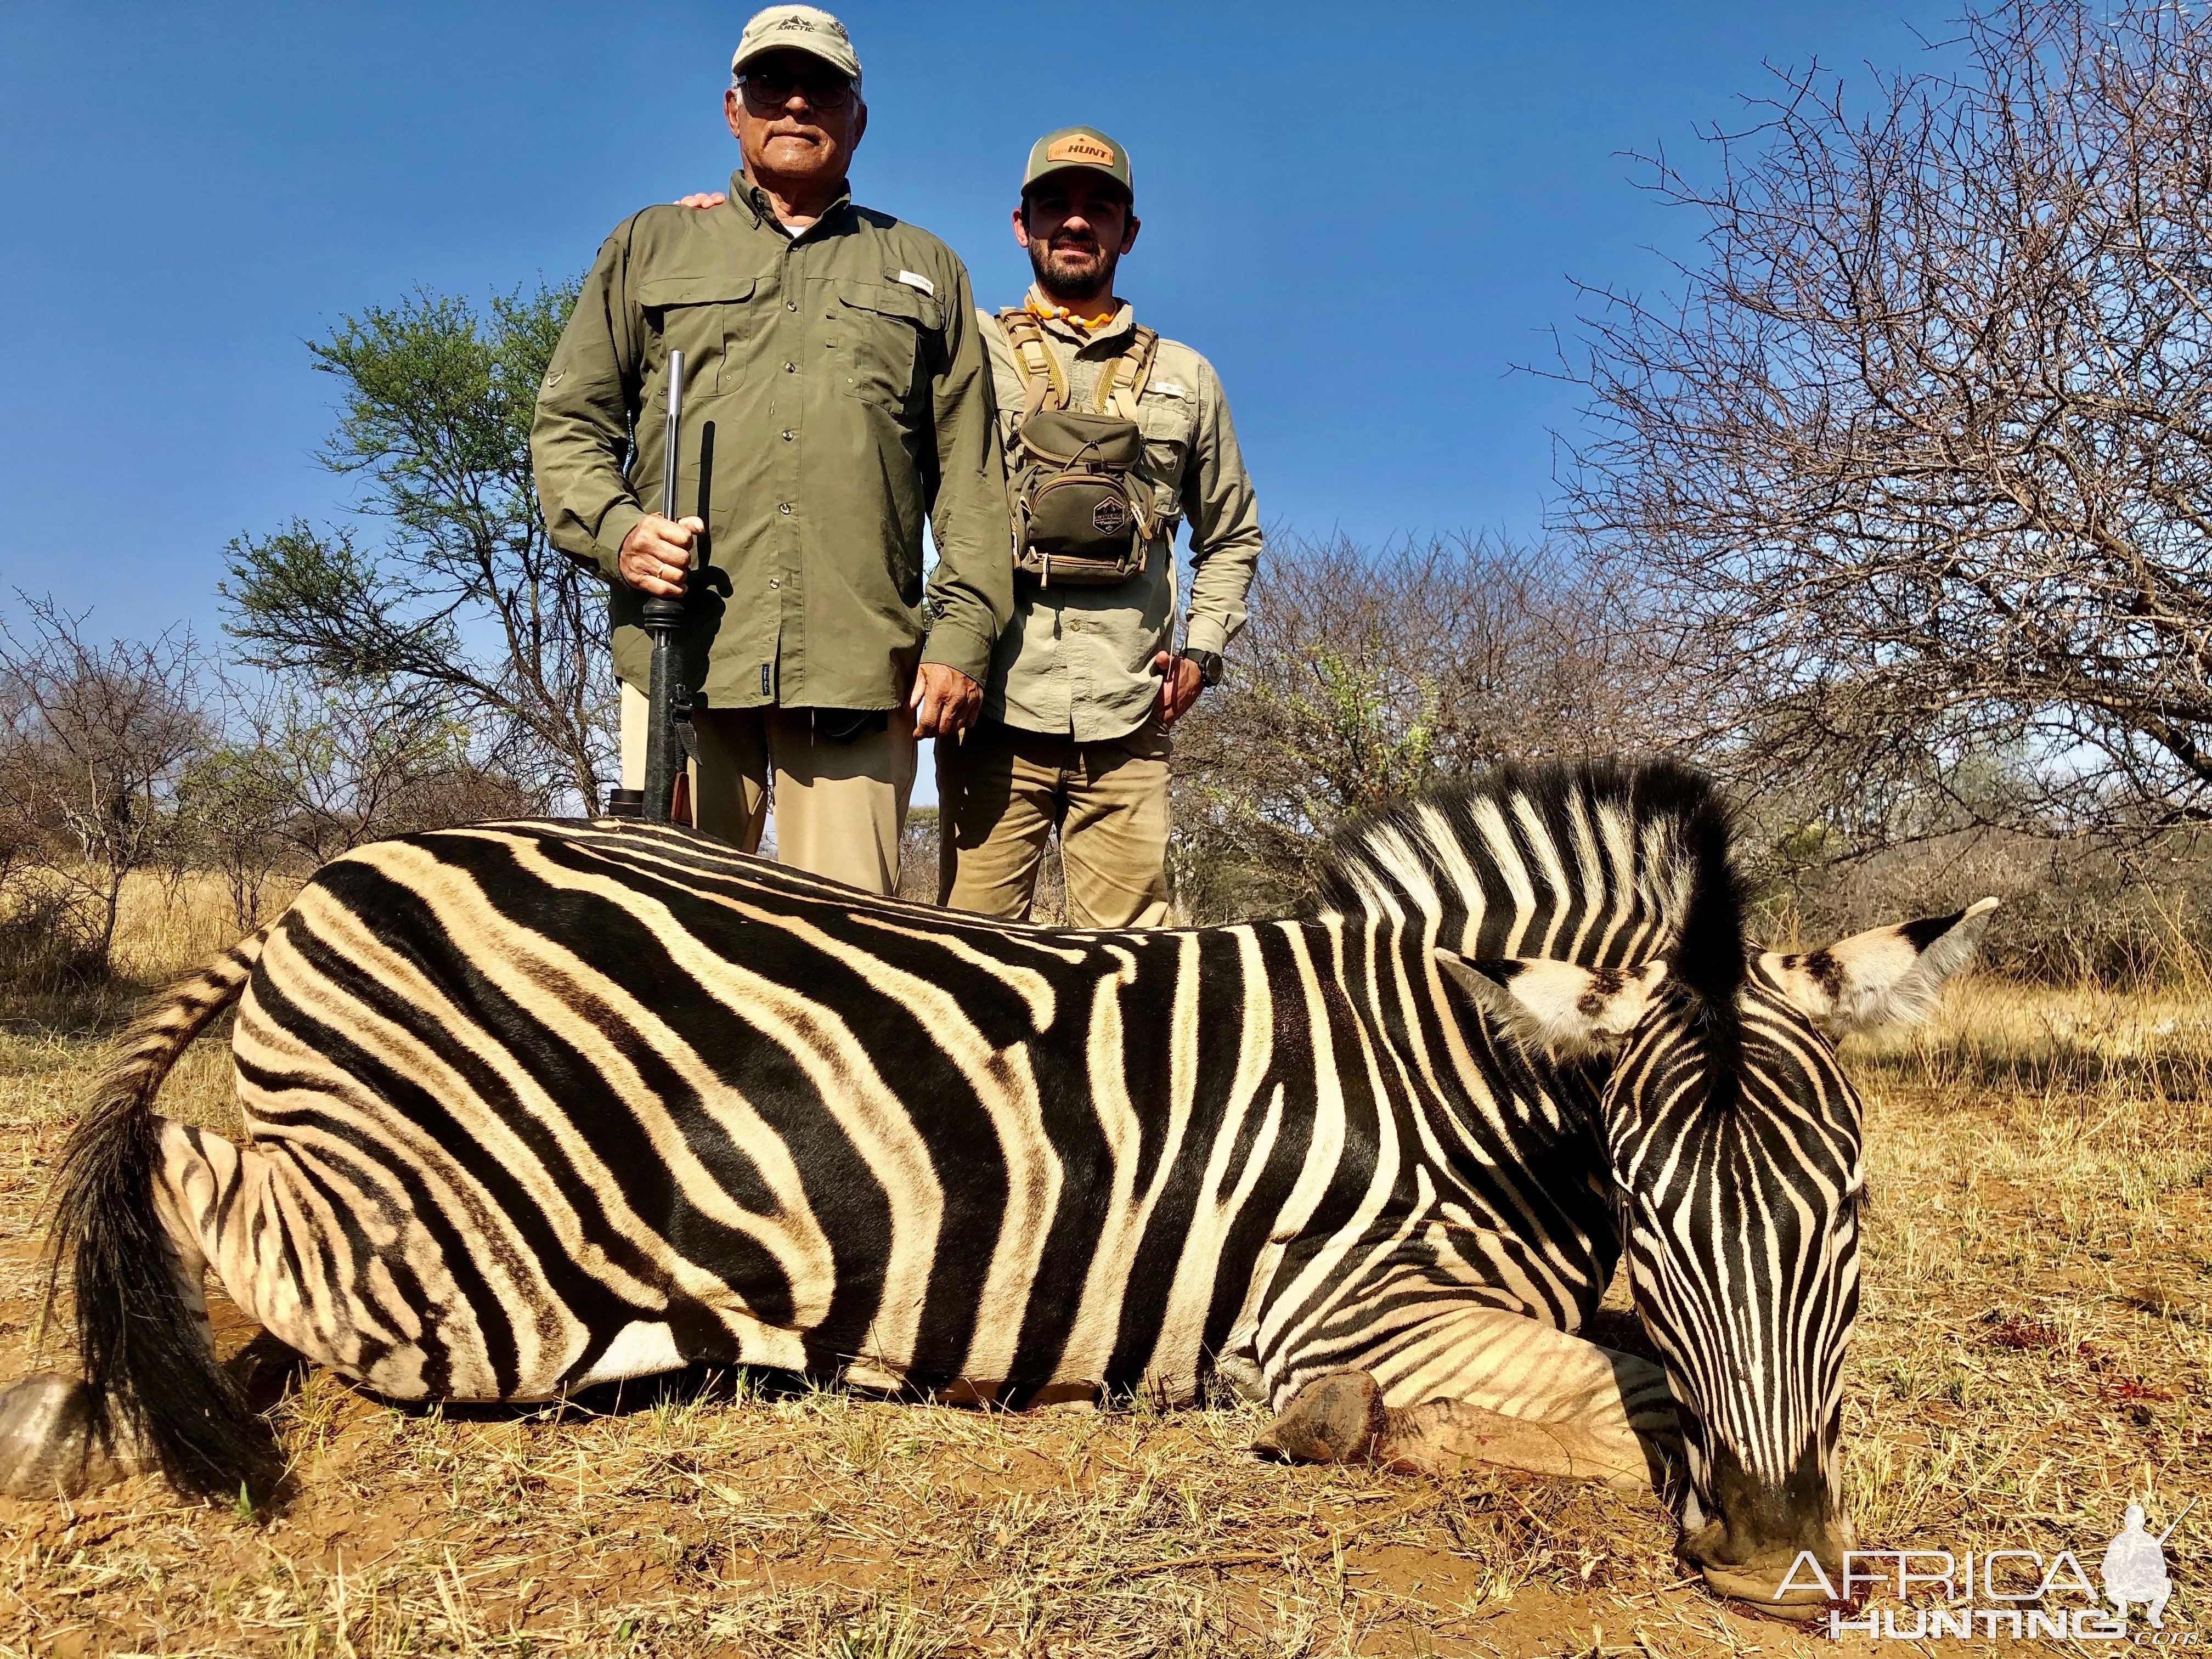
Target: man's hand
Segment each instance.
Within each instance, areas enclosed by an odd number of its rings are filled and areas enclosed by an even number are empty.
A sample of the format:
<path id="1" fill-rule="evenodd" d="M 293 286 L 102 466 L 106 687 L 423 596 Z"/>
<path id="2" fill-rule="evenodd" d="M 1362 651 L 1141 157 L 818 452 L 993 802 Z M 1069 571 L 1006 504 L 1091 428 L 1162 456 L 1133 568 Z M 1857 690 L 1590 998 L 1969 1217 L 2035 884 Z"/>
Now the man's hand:
<path id="1" fill-rule="evenodd" d="M 693 516 L 672 521 L 657 514 L 647 514 L 625 537 L 619 551 L 617 570 L 625 585 L 655 597 L 679 598 L 684 594 L 692 541 L 706 529 L 702 520 Z"/>
<path id="2" fill-rule="evenodd" d="M 943 664 L 925 662 L 919 667 L 908 706 L 915 711 L 915 734 L 918 738 L 953 736 L 973 725 L 980 714 L 983 694 L 981 686 L 962 672 Z"/>
<path id="3" fill-rule="evenodd" d="M 692 209 L 710 209 L 722 204 L 727 198 L 726 192 L 697 192 L 678 199 L 674 204 Z"/>
<path id="4" fill-rule="evenodd" d="M 1180 654 L 1162 651 L 1156 653 L 1152 666 L 1162 678 L 1158 707 L 1164 725 L 1170 726 L 1195 704 L 1205 688 L 1203 672 L 1196 663 Z"/>

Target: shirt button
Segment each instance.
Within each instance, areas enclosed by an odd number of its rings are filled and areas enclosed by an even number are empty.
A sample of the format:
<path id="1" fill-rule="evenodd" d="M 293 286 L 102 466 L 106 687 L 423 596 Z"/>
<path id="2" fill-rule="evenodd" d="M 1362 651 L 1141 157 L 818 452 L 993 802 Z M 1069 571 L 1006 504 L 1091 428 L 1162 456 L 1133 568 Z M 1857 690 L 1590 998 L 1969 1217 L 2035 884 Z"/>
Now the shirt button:
<path id="1" fill-rule="evenodd" d="M 793 441 L 794 434 L 792 429 L 787 428 L 782 431 L 781 434 L 781 439 L 786 441 Z"/>
<path id="2" fill-rule="evenodd" d="M 797 373 L 797 365 L 793 362 L 787 362 L 785 367 L 787 373 Z"/>
<path id="3" fill-rule="evenodd" d="M 787 301 L 787 310 L 794 313 L 799 309 L 795 301 Z"/>
<path id="4" fill-rule="evenodd" d="M 779 512 L 784 515 L 790 515 L 793 510 L 791 503 L 781 503 L 779 507 Z"/>
<path id="5" fill-rule="evenodd" d="M 772 578 L 768 585 L 773 590 L 780 588 L 781 585 L 780 579 Z"/>

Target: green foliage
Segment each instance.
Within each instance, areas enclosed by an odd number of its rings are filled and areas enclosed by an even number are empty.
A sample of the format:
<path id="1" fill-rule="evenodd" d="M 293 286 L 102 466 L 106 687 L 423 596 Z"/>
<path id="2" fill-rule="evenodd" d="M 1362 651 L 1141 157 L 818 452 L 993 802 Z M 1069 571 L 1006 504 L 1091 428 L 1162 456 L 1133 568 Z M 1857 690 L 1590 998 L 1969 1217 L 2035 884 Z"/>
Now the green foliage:
<path id="1" fill-rule="evenodd" d="M 1441 690 L 1433 674 L 1403 676 L 1398 684 L 1376 677 L 1367 665 L 1384 653 L 1379 634 L 1355 657 L 1329 642 L 1318 643 L 1302 664 L 1297 690 L 1285 696 L 1263 684 L 1254 692 L 1263 705 L 1275 708 L 1294 728 L 1319 732 L 1323 739 L 1310 750 L 1313 767 L 1300 792 L 1306 804 L 1298 815 L 1310 827 L 1332 823 L 1344 813 L 1401 797 L 1431 781 L 1435 769 Z"/>
<path id="2" fill-rule="evenodd" d="M 259 539 L 240 538 L 228 544 L 231 580 L 220 588 L 231 610 L 230 630 L 241 642 L 240 655 L 248 665 L 278 671 L 302 668 L 346 684 L 398 677 L 456 689 L 480 690 L 467 668 L 451 612 L 422 614 L 402 578 L 393 578 L 357 550 L 350 532 L 320 532 L 296 520 L 286 530 Z"/>
<path id="3" fill-rule="evenodd" d="M 614 691 L 600 575 L 550 547 L 537 507 L 528 445 L 536 395 L 576 291 L 568 284 L 493 298 L 487 307 L 428 291 L 344 319 L 309 349 L 316 368 L 342 386 L 337 424 L 319 453 L 325 466 L 359 483 L 361 511 L 390 527 L 383 547 L 365 550 L 350 527 L 317 528 L 296 520 L 279 532 L 240 537 L 228 546 L 228 623 L 249 663 L 343 686 L 381 685 L 412 720 L 434 710 L 468 723 L 478 763 L 511 775 L 546 803 L 560 796 L 593 811 L 614 746 Z"/>
<path id="4" fill-rule="evenodd" d="M 437 572 L 465 579 L 482 572 L 486 550 L 504 547 L 524 557 L 544 545 L 530 468 L 529 436 L 538 390 L 576 290 L 570 285 L 493 299 L 488 318 L 458 297 L 422 292 L 396 307 L 374 307 L 341 322 L 326 341 L 308 347 L 319 368 L 344 385 L 339 425 L 322 453 L 335 471 L 364 477 L 368 509 L 396 520 L 406 544 Z"/>

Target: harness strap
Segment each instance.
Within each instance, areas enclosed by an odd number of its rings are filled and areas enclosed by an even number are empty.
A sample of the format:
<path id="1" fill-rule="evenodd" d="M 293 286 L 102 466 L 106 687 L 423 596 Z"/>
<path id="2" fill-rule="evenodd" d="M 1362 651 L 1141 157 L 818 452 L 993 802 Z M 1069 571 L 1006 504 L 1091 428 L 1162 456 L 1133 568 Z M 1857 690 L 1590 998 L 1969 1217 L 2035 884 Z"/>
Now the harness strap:
<path id="1" fill-rule="evenodd" d="M 1012 350 L 1013 362 L 1024 386 L 1025 400 L 1021 419 L 1025 421 L 1047 407 L 1063 410 L 1069 406 L 1071 394 L 1066 379 L 1035 316 L 1021 307 L 1006 307 L 997 318 Z"/>
<path id="2" fill-rule="evenodd" d="M 1021 418 L 1025 421 L 1045 407 L 1064 410 L 1072 406 L 1072 391 L 1065 374 L 1035 314 L 1024 307 L 1006 307 L 997 316 L 1007 339 L 1026 395 Z M 1095 410 L 1136 422 L 1138 404 L 1156 362 L 1159 335 L 1144 325 L 1134 325 L 1126 349 L 1103 366 L 1095 399 Z"/>
<path id="3" fill-rule="evenodd" d="M 1133 422 L 1137 421 L 1137 405 L 1155 364 L 1159 337 L 1156 331 L 1139 324 L 1133 327 L 1129 347 L 1104 368 L 1098 389 L 1097 409 Z"/>

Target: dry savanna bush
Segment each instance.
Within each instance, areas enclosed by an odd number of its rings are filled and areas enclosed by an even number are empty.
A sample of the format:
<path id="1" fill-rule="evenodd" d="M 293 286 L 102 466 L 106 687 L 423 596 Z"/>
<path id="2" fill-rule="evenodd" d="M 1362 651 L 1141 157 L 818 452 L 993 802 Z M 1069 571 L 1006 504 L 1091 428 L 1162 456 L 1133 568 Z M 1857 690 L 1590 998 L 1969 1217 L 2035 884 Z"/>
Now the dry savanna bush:
<path id="1" fill-rule="evenodd" d="M 18 594 L 15 616 L 0 611 L 0 991 L 26 998 L 130 994 L 136 987 L 115 954 L 124 893 L 149 875 L 175 884 L 206 873 L 219 879 L 236 933 L 248 932 L 298 879 L 347 848 L 392 833 L 543 811 L 549 804 L 484 752 L 452 700 L 381 681 L 324 682 L 300 673 L 242 682 L 180 627 L 150 641 L 100 639 L 82 617 Z"/>
<path id="2" fill-rule="evenodd" d="M 1250 595 L 1251 622 L 1237 641 L 1225 684 L 1206 695 L 1176 731 L 1173 866 L 1185 913 L 1206 921 L 1292 908 L 1310 883 L 1310 861 L 1326 836 L 1351 813 L 1511 759 L 1576 759 L 1644 746 L 1635 633 L 1625 597 L 1586 564 L 1548 549 L 1466 537 L 1405 540 L 1380 548 L 1279 533 L 1271 542 Z"/>

